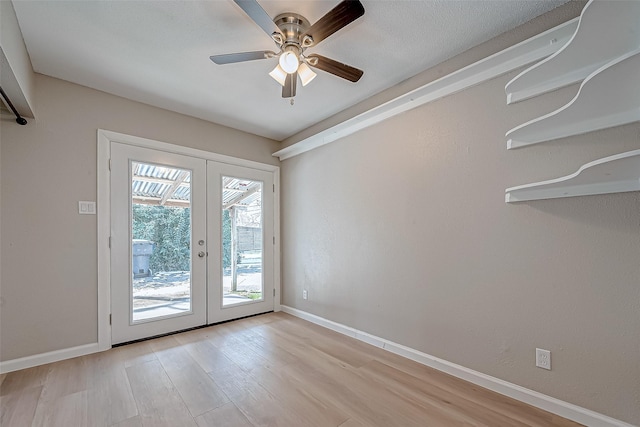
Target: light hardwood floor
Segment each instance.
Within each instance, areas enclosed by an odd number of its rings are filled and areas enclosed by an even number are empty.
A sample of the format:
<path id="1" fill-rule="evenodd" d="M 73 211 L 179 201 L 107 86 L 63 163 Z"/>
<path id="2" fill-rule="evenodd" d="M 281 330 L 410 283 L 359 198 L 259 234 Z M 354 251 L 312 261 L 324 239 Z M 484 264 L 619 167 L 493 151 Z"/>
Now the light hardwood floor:
<path id="1" fill-rule="evenodd" d="M 116 348 L 100 353 L 6 374 L 0 377 L 0 423 L 1 427 L 42 426 L 127 426 L 177 427 L 188 426 L 285 426 L 289 427 L 324 426 L 358 427 L 367 426 L 577 426 L 577 424 L 455 378 L 382 350 L 283 313 L 272 313 Z"/>

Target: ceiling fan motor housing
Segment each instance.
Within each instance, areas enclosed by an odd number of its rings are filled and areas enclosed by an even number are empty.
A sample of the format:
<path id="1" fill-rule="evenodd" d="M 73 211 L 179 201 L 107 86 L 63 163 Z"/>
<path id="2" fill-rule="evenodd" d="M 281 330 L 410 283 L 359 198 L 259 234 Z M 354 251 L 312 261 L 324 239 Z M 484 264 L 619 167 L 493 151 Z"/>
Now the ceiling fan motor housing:
<path id="1" fill-rule="evenodd" d="M 274 22 L 281 32 L 285 40 L 278 40 L 282 37 L 276 33 L 272 36 L 282 50 L 288 50 L 285 48 L 292 46 L 296 47 L 299 55 L 303 50 L 313 44 L 312 39 L 308 36 L 305 37 L 305 44 L 301 38 L 310 26 L 309 21 L 301 15 L 294 13 L 284 13 L 274 17 Z"/>

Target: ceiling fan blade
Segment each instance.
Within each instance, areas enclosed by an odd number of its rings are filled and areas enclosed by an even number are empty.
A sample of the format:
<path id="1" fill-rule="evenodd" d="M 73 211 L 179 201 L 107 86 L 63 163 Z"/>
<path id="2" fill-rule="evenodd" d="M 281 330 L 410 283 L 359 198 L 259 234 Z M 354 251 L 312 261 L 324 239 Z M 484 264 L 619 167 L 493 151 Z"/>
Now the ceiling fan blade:
<path id="1" fill-rule="evenodd" d="M 315 23 L 302 35 L 301 40 L 308 34 L 313 40 L 313 45 L 316 45 L 334 33 L 357 19 L 363 15 L 365 11 L 363 6 L 359 0 L 344 0 L 321 18 Z"/>
<path id="2" fill-rule="evenodd" d="M 275 56 L 275 52 L 269 51 L 255 51 L 251 52 L 247 52 L 227 54 L 215 55 L 209 57 L 215 63 L 219 65 L 248 61 L 254 60 L 265 59 Z"/>
<path id="3" fill-rule="evenodd" d="M 291 98 L 295 97 L 296 93 L 296 88 L 298 77 L 297 71 L 291 74 L 287 74 L 286 80 L 282 90 L 282 98 Z"/>
<path id="4" fill-rule="evenodd" d="M 256 0 L 234 0 L 235 3 L 260 27 L 271 37 L 273 33 L 281 34 L 280 29 L 275 24 L 272 19 L 259 4 Z"/>
<path id="5" fill-rule="evenodd" d="M 326 57 L 315 54 L 307 56 L 308 61 L 311 66 L 332 74 L 352 82 L 356 82 L 363 76 L 363 71 L 354 67 L 347 65 Z"/>

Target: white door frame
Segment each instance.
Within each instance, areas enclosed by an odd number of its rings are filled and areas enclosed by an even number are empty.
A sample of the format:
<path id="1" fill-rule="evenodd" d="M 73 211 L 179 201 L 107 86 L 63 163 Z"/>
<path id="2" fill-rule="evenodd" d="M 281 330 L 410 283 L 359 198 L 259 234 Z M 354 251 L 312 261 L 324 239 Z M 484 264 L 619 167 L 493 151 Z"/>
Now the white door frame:
<path id="1" fill-rule="evenodd" d="M 280 168 L 276 166 L 219 154 L 202 150 L 176 145 L 154 140 L 98 129 L 97 134 L 97 206 L 98 302 L 98 344 L 101 351 L 111 348 L 111 334 L 110 315 L 111 311 L 110 290 L 110 268 L 111 264 L 109 247 L 111 231 L 110 204 L 110 149 L 111 141 L 141 147 L 155 149 L 171 153 L 184 155 L 267 171 L 273 173 L 275 187 L 274 198 L 274 255 L 273 278 L 275 293 L 273 311 L 281 311 L 280 300 L 281 291 L 280 284 L 280 195 L 279 190 Z"/>

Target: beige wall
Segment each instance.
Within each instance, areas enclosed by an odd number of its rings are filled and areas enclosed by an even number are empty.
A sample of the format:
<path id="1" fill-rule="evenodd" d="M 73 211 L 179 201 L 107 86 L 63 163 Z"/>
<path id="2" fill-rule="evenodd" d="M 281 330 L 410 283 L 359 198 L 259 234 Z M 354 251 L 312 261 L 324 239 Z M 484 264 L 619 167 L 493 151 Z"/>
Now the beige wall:
<path id="1" fill-rule="evenodd" d="M 96 216 L 79 215 L 77 201 L 82 200 L 96 200 L 96 135 L 99 128 L 186 146 L 265 163 L 279 164 L 271 155 L 277 148 L 277 142 L 160 109 L 52 78 L 36 74 L 36 91 L 37 119 L 19 127 L 12 116 L 3 114 L 1 124 L 1 208 L 1 270 L 0 355 L 2 361 L 97 342 L 97 279 Z"/>
<path id="2" fill-rule="evenodd" d="M 586 162 L 640 147 L 640 127 L 638 123 L 507 152 L 505 131 L 568 102 L 577 90 L 575 86 L 507 107 L 503 88 L 516 72 L 413 110 L 345 138 L 282 163 L 283 303 L 416 349 L 481 372 L 634 424 L 640 423 L 640 192 L 505 204 L 504 188 L 573 173 Z M 423 81 L 438 77 L 443 68 L 492 53 L 506 38 L 513 39 L 516 30 L 417 77 Z M 553 371 L 535 368 L 535 347 L 552 350 Z M 302 289 L 308 290 L 309 300 L 302 300 Z"/>

